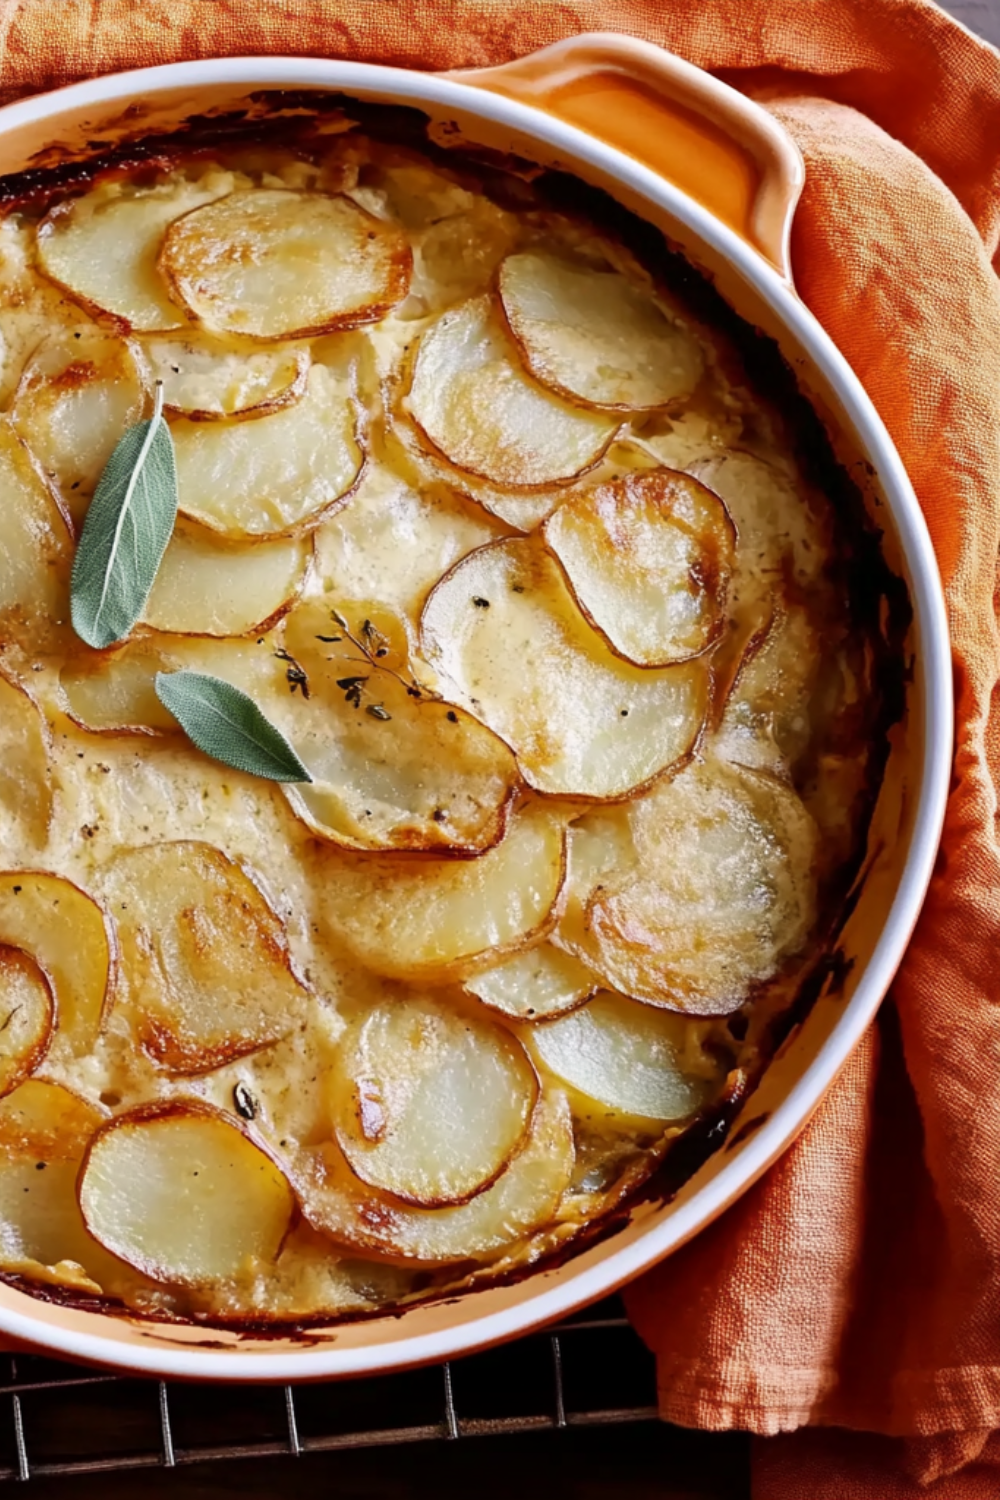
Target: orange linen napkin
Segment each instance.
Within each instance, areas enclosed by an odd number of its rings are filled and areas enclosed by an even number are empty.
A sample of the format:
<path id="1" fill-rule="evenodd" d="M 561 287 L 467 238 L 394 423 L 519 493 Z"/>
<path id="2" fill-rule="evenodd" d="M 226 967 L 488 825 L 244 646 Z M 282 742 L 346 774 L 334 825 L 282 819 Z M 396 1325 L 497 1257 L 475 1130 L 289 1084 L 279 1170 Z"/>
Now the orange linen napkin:
<path id="1" fill-rule="evenodd" d="M 762 1433 L 754 1456 L 756 1500 L 899 1500 L 918 1494 L 972 1500 L 1000 1493 L 1000 1140 L 1000 858 L 996 826 L 1000 741 L 1000 640 L 994 606 L 1000 533 L 1000 293 L 990 263 L 1000 241 L 1000 56 L 922 0 L 498 0 L 0 0 L 0 99 L 103 72 L 187 57 L 256 52 L 338 55 L 432 69 L 499 62 L 580 30 L 623 30 L 669 47 L 766 101 L 803 147 L 809 175 L 792 242 L 798 289 L 854 365 L 902 452 L 931 528 L 950 605 L 958 707 L 956 772 L 941 855 L 926 910 L 880 1026 L 866 1040 L 800 1140 L 771 1173 L 718 1223 L 633 1289 L 629 1306 L 659 1358 L 662 1415 L 681 1423 Z"/>

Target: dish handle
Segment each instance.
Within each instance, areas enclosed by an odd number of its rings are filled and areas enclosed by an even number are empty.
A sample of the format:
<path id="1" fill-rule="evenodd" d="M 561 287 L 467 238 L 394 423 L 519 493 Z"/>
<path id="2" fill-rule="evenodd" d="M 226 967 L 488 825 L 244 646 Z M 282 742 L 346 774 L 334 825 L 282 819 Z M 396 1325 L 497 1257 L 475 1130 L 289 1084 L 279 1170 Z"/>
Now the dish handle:
<path id="1" fill-rule="evenodd" d="M 789 245 L 791 224 L 804 180 L 804 164 L 798 148 L 786 131 L 764 108 L 691 63 L 652 44 L 618 34 L 594 32 L 575 36 L 498 66 L 450 71 L 448 78 L 506 95 L 541 109 L 593 135 L 651 168 L 711 211 L 759 252 L 790 285 L 792 281 Z"/>

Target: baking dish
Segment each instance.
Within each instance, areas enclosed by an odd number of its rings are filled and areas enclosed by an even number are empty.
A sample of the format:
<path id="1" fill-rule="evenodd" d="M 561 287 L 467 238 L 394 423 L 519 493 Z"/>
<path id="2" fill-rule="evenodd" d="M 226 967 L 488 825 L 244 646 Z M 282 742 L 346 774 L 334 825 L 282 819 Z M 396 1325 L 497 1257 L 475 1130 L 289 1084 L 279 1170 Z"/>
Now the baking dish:
<path id="1" fill-rule="evenodd" d="M 911 607 L 905 714 L 892 733 L 891 753 L 861 872 L 838 943 L 839 958 L 812 1007 L 785 1040 L 762 1082 L 730 1126 L 724 1143 L 669 1201 L 637 1201 L 626 1220 L 575 1255 L 502 1285 L 354 1323 L 269 1334 L 168 1324 L 41 1301 L 7 1285 L 0 1286 L 0 1334 L 13 1344 L 170 1378 L 285 1381 L 345 1376 L 442 1359 L 510 1338 L 608 1293 L 689 1239 L 752 1183 L 800 1131 L 870 1021 L 900 961 L 927 886 L 940 833 L 950 765 L 951 698 L 947 629 L 935 559 L 916 499 L 886 432 L 847 363 L 795 295 L 789 255 L 790 226 L 804 173 L 794 144 L 763 109 L 677 58 L 619 36 L 580 36 L 500 68 L 438 76 L 336 61 L 269 58 L 204 61 L 133 72 L 82 84 L 0 110 L 0 174 L 57 164 L 197 119 L 284 106 L 299 110 L 316 91 L 417 108 L 428 117 L 436 141 L 496 150 L 577 175 L 660 229 L 750 325 L 772 337 L 831 435 L 835 451 L 861 489 L 890 567 L 907 585 Z"/>

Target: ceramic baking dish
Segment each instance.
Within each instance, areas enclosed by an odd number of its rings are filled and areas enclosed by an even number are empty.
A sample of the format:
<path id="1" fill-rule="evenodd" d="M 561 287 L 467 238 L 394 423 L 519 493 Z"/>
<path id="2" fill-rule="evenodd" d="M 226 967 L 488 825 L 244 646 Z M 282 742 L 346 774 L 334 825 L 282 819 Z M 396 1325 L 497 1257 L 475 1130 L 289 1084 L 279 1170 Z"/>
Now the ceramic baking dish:
<path id="1" fill-rule="evenodd" d="M 670 1202 L 639 1202 L 620 1228 L 572 1257 L 511 1283 L 368 1320 L 272 1336 L 165 1324 L 45 1302 L 0 1284 L 0 1338 L 68 1357 L 176 1378 L 287 1381 L 356 1375 L 450 1357 L 510 1338 L 609 1293 L 690 1239 L 750 1185 L 795 1138 L 868 1026 L 902 957 L 927 887 L 940 833 L 950 768 L 952 705 L 947 625 L 935 558 L 917 501 L 892 442 L 851 368 L 794 292 L 788 236 L 804 173 L 795 145 L 766 111 L 694 67 L 653 47 L 611 34 L 576 37 L 500 68 L 441 76 L 333 60 L 258 58 L 196 61 L 96 79 L 0 110 L 0 174 L 20 171 L 179 126 L 191 118 L 259 107 L 279 91 L 335 91 L 360 100 L 411 105 L 428 115 L 435 139 L 489 147 L 574 173 L 663 231 L 747 322 L 772 336 L 831 436 L 837 456 L 857 480 L 874 523 L 883 531 L 886 560 L 907 586 L 912 607 L 906 711 L 897 728 L 853 907 L 839 939 L 842 961 L 803 1020 L 793 1029 L 724 1141 Z"/>

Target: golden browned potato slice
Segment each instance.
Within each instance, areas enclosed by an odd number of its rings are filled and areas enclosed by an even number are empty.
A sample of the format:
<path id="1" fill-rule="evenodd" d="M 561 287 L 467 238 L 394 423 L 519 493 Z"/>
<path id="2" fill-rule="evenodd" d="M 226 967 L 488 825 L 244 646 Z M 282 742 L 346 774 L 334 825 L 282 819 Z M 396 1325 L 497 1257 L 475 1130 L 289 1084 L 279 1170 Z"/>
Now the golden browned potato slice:
<path id="1" fill-rule="evenodd" d="M 387 854 L 352 855 L 330 851 L 317 872 L 319 916 L 328 936 L 376 972 L 405 979 L 442 981 L 463 977 L 540 939 L 554 923 L 564 875 L 564 817 L 557 809 L 533 802 L 515 814 L 501 843 L 476 859 L 426 858 Z"/>
<path id="2" fill-rule="evenodd" d="M 49 1159 L 78 1159 L 95 1131 L 107 1116 L 103 1110 L 62 1085 L 44 1079 L 28 1079 L 0 1101 L 0 1158 L 21 1155 Z"/>
<path id="3" fill-rule="evenodd" d="M 484 295 L 445 313 L 421 338 L 409 396 L 409 410 L 430 442 L 457 467 L 502 485 L 532 487 L 570 478 L 593 466 L 609 443 L 618 425 L 613 417 L 577 409 L 535 383 L 523 372 L 515 349 L 490 298 Z"/>
<path id="4" fill-rule="evenodd" d="M 105 875 L 122 947 L 122 998 L 142 1046 L 158 1065 L 178 1074 L 200 1074 L 276 1041 L 294 1027 L 305 1003 L 305 991 L 292 970 L 283 924 L 244 869 L 211 845 L 190 840 L 141 846 L 118 854 Z"/>
<path id="5" fill-rule="evenodd" d="M 35 226 L 21 214 L 9 213 L 0 222 L 0 353 L 0 407 L 8 409 L 26 363 L 38 345 L 42 331 L 78 326 L 84 316 L 78 304 L 37 270 Z"/>
<path id="6" fill-rule="evenodd" d="M 0 1094 L 7 1094 L 31 1074 L 44 1057 L 51 1039 L 55 1018 L 55 1008 L 52 988 L 48 978 L 32 957 L 20 949 L 0 943 Z"/>
<path id="7" fill-rule="evenodd" d="M 144 398 L 144 388 L 132 343 L 90 323 L 49 334 L 35 351 L 24 370 L 12 408 L 12 423 L 54 486 L 76 527 L 80 526 L 103 469 L 126 428 L 140 419 Z"/>
<path id="8" fill-rule="evenodd" d="M 22 949 L 33 957 L 54 987 L 59 1036 L 67 1039 L 72 1054 L 83 1057 L 93 1047 L 115 979 L 117 951 L 112 928 L 103 908 L 87 893 L 63 877 L 43 871 L 7 871 L 0 874 L 0 941 Z"/>
<path id="9" fill-rule="evenodd" d="M 433 590 L 422 613 L 421 634 L 424 654 L 442 677 L 446 691 L 498 733 L 515 751 L 523 776 L 534 788 L 547 793 L 607 800 L 626 797 L 687 756 L 699 738 L 708 702 L 708 671 L 700 662 L 653 671 L 638 668 L 618 658 L 581 615 L 557 563 L 535 538 L 517 538 L 483 547 L 456 565 Z"/>
<path id="10" fill-rule="evenodd" d="M 35 847 L 45 843 L 50 823 L 53 797 L 50 775 L 50 733 L 44 716 L 32 698 L 17 684 L 9 680 L 0 669 L 0 805 L 4 838 L 9 850 L 22 838 Z"/>
<path id="11" fill-rule="evenodd" d="M 135 189 L 120 181 L 105 182 L 78 197 L 63 200 L 43 219 L 37 230 L 38 257 L 42 270 L 92 312 L 109 314 L 131 329 L 153 332 L 181 327 L 187 320 L 183 309 L 174 302 L 156 264 L 165 230 L 172 221 L 225 192 L 232 179 L 217 171 L 198 182 L 176 176 L 152 187 Z"/>
<path id="12" fill-rule="evenodd" d="M 409 244 L 397 228 L 377 219 L 346 197 L 281 189 L 255 189 L 235 193 L 184 218 L 167 232 L 159 264 L 177 295 L 207 329 L 270 340 L 302 338 L 377 321 L 407 294 L 412 262 Z"/>
<path id="13" fill-rule="evenodd" d="M 310 361 L 308 346 L 279 346 L 263 348 L 235 339 L 216 339 L 207 334 L 193 331 L 174 335 L 151 337 L 139 342 L 137 352 L 149 383 L 162 382 L 165 410 L 171 415 L 184 415 L 197 420 L 214 420 L 226 417 L 257 417 L 291 404 L 305 392 Z"/>
<path id="14" fill-rule="evenodd" d="M 0 526 L 4 542 L 0 552 L 0 619 L 10 626 L 3 634 L 22 638 L 27 620 L 44 624 L 68 610 L 67 585 L 71 553 L 68 523 L 7 417 L 0 418 Z"/>
<path id="15" fill-rule="evenodd" d="M 567 873 L 559 919 L 550 941 L 561 950 L 573 954 L 587 964 L 591 962 L 588 942 L 587 909 L 598 886 L 615 889 L 638 869 L 638 860 L 632 835 L 629 802 L 596 808 L 574 822 L 567 833 Z"/>
<path id="16" fill-rule="evenodd" d="M 329 1100 L 336 1138 L 352 1170 L 362 1181 L 407 1203 L 430 1208 L 464 1203 L 495 1181 L 522 1144 L 538 1096 L 537 1078 L 521 1046 L 509 1032 L 494 1024 L 450 1009 L 446 1002 L 415 997 L 380 1003 L 349 1027 L 342 1040 L 329 1081 Z"/>
<path id="17" fill-rule="evenodd" d="M 815 918 L 815 874 L 818 843 L 816 827 L 795 792 L 772 777 L 714 760 L 694 765 L 631 806 L 630 818 L 639 871 L 619 884 L 596 888 L 586 914 L 587 933 L 581 954 L 621 993 L 693 1015 L 725 1014 L 738 1008 L 757 985 L 773 977 L 783 960 L 800 948 Z"/>
<path id="18" fill-rule="evenodd" d="M 488 1007 L 516 1020 L 540 1021 L 564 1014 L 588 1000 L 600 986 L 599 978 L 574 956 L 545 941 L 535 947 L 514 955 L 496 967 L 485 970 L 466 981 L 465 989 Z"/>
<path id="19" fill-rule="evenodd" d="M 701 348 L 691 329 L 666 312 L 648 291 L 636 286 L 618 272 L 587 266 L 538 249 L 509 255 L 500 269 L 499 288 L 505 314 L 528 368 L 538 381 L 571 399 L 619 410 L 656 408 L 691 394 L 705 366 Z"/>
<path id="20" fill-rule="evenodd" d="M 364 463 L 359 438 L 359 412 L 349 375 L 315 363 L 310 370 L 305 395 L 291 406 L 252 421 L 231 419 L 207 422 L 178 418 L 171 425 L 177 465 L 180 511 L 210 529 L 237 538 L 262 538 L 296 533 L 312 527 L 346 502 Z"/>
<path id="21" fill-rule="evenodd" d="M 144 623 L 162 632 L 230 637 L 267 631 L 296 600 L 307 575 L 313 550 L 309 538 L 282 538 L 266 543 L 233 544 L 193 524 L 179 523 L 164 554 L 143 617 Z"/>
<path id="22" fill-rule="evenodd" d="M 717 1069 L 706 1076 L 705 1060 L 700 1048 L 690 1046 L 690 1022 L 675 1013 L 646 1006 L 605 991 L 571 1014 L 531 1029 L 527 1044 L 542 1067 L 572 1088 L 613 1114 L 648 1122 L 677 1122 L 691 1117 L 707 1102 L 719 1081 Z"/>
<path id="23" fill-rule="evenodd" d="M 277 1165 L 242 1129 L 237 1120 L 196 1101 L 177 1101 L 135 1109 L 108 1122 L 91 1141 L 79 1183 L 80 1205 L 88 1230 L 106 1249 L 154 1280 L 197 1287 L 274 1261 L 288 1228 L 294 1206 L 292 1191 Z"/>
<path id="24" fill-rule="evenodd" d="M 304 1214 L 311 1223 L 338 1242 L 369 1253 L 405 1261 L 446 1263 L 490 1256 L 547 1223 L 555 1213 L 571 1177 L 574 1161 L 573 1125 L 565 1094 L 551 1086 L 540 1094 L 525 1144 L 491 1186 L 460 1206 L 427 1211 L 388 1199 L 374 1199 L 322 1152 L 314 1152 L 297 1182 Z"/>
<path id="25" fill-rule="evenodd" d="M 543 529 L 546 542 L 563 567 L 580 608 L 618 654 L 641 667 L 663 666 L 698 655 L 714 642 L 723 624 L 736 535 L 724 506 L 714 494 L 688 475 L 662 469 L 626 476 L 569 499 L 547 519 Z"/>

